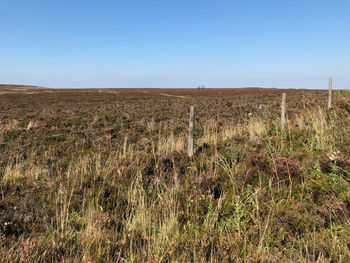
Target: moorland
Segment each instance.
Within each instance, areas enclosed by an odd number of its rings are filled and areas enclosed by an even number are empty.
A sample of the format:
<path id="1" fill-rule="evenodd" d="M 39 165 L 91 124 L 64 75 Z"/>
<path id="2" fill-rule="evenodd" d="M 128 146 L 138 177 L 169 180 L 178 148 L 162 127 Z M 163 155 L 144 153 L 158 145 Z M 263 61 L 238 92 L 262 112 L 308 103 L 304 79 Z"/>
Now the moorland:
<path id="1" fill-rule="evenodd" d="M 286 90 L 253 88 L 231 89 L 49 89 L 40 87 L 0 86 L 0 261 L 5 262 L 332 262 L 350 262 L 350 92 L 344 90 L 334 91 L 332 108 L 327 110 L 327 90 Z M 195 149 L 193 158 L 187 155 L 189 107 L 195 106 Z M 287 93 L 287 114 L 285 130 L 280 125 L 282 91 Z"/>

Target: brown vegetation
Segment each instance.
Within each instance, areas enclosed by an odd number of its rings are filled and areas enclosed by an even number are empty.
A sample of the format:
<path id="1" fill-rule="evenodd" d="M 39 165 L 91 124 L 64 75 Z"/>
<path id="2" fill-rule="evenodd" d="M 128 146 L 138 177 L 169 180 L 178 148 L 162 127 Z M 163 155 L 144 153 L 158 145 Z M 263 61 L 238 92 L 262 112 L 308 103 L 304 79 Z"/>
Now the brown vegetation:
<path id="1" fill-rule="evenodd" d="M 350 176 L 350 93 L 346 91 L 335 91 L 332 111 L 327 111 L 327 91 L 263 89 L 246 89 L 101 89 L 67 90 L 44 89 L 33 91 L 13 90 L 0 94 L 0 260 L 4 262 L 272 262 L 350 262 Z M 195 105 L 196 126 L 195 130 L 196 144 L 194 158 L 186 156 L 189 105 Z M 287 92 L 287 120 L 285 132 L 279 128 L 281 92 Z"/>

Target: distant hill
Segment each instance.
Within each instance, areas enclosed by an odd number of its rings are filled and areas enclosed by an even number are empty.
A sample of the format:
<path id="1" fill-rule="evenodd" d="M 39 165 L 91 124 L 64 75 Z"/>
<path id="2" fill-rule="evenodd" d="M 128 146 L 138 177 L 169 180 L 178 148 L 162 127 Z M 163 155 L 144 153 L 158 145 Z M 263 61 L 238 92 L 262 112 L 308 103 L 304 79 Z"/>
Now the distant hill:
<path id="1" fill-rule="evenodd" d="M 28 85 L 22 85 L 4 84 L 0 84 L 0 91 L 21 91 L 38 90 L 46 90 L 49 88 L 44 87 Z"/>

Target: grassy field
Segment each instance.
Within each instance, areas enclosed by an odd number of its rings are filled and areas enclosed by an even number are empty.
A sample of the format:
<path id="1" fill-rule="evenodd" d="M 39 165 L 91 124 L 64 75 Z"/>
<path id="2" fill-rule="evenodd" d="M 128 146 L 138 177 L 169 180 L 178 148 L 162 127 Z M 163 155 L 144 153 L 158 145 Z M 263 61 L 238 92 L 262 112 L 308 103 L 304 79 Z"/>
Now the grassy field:
<path id="1" fill-rule="evenodd" d="M 0 261 L 5 262 L 331 262 L 350 262 L 350 91 L 334 91 L 332 109 L 327 111 L 327 91 L 260 89 L 107 89 L 61 90 L 28 87 L 24 89 L 2 86 L 0 97 Z M 193 159 L 186 156 L 189 110 L 190 105 L 195 106 L 195 153 Z M 280 127 L 281 92 L 287 92 L 287 117 L 286 128 L 283 132 Z"/>

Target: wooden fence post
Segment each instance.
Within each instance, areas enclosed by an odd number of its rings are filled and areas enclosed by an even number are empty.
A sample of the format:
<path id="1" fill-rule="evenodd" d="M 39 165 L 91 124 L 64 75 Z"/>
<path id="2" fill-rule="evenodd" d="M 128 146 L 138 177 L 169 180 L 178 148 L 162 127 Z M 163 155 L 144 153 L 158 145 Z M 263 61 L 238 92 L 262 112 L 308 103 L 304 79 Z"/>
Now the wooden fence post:
<path id="1" fill-rule="evenodd" d="M 281 126 L 282 130 L 284 130 L 285 124 L 285 115 L 286 105 L 285 107 L 286 101 L 286 93 L 282 93 L 282 97 L 281 112 Z"/>
<path id="2" fill-rule="evenodd" d="M 329 86 L 328 101 L 328 109 L 331 109 L 332 105 L 332 77 L 330 77 L 329 80 Z"/>
<path id="3" fill-rule="evenodd" d="M 194 148 L 194 108 L 192 105 L 190 108 L 190 112 L 189 129 L 189 133 L 188 150 L 188 156 L 191 157 L 193 156 Z"/>

